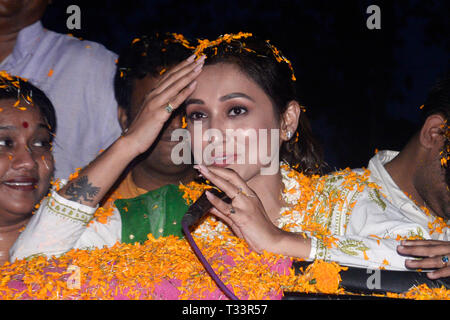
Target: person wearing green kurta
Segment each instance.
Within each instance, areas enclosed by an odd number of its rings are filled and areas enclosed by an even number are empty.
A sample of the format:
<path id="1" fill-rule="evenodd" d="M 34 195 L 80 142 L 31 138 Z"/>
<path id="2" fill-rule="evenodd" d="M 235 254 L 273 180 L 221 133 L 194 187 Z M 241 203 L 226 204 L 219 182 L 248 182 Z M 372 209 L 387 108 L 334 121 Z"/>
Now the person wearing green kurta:
<path id="1" fill-rule="evenodd" d="M 122 242 L 129 243 L 134 243 L 136 242 L 143 243 L 148 239 L 147 235 L 151 233 L 156 238 L 163 236 L 164 237 L 172 235 L 182 238 L 184 235 L 182 230 L 181 221 L 189 206 L 183 198 L 183 195 L 178 186 L 170 184 L 130 199 L 117 199 L 114 203 L 121 215 L 122 227 Z"/>

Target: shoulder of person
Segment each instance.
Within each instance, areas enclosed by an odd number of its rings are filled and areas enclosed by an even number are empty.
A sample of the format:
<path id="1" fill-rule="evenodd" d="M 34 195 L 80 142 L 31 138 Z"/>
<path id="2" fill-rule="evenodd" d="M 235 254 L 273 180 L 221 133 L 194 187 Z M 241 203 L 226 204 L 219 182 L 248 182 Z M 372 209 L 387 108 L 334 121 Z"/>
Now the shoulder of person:
<path id="1" fill-rule="evenodd" d="M 61 34 L 47 29 L 47 37 L 53 38 L 51 41 L 55 43 L 55 47 L 59 52 L 59 54 L 64 54 L 71 55 L 71 58 L 75 60 L 84 60 L 82 61 L 91 60 L 95 63 L 115 63 L 118 55 L 112 51 L 106 48 L 103 44 L 96 42 L 77 38 L 70 34 Z"/>

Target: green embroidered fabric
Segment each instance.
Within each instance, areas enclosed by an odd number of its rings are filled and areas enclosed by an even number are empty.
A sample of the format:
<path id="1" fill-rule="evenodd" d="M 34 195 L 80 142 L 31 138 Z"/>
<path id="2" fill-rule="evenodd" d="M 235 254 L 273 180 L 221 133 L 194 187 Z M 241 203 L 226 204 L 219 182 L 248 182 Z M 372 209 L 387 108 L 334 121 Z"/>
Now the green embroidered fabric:
<path id="1" fill-rule="evenodd" d="M 129 199 L 117 199 L 114 203 L 121 215 L 122 227 L 122 243 L 134 243 L 136 242 L 143 243 L 148 240 L 147 236 L 150 232 L 155 238 L 173 235 L 182 238 L 184 235 L 182 230 L 181 221 L 189 207 L 182 197 L 182 193 L 177 185 L 167 185 L 158 189 L 150 191 L 137 197 Z"/>

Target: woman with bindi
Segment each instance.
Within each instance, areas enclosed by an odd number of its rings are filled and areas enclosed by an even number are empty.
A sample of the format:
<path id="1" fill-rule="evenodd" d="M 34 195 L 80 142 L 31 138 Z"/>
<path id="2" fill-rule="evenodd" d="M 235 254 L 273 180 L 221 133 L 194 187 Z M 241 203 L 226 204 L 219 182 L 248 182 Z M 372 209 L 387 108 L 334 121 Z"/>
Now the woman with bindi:
<path id="1" fill-rule="evenodd" d="M 4 73 L 0 75 L 0 209 L 0 265 L 9 259 L 9 250 L 29 220 L 35 207 L 48 192 L 54 168 L 51 145 L 56 127 L 55 113 L 52 104 L 42 91 L 22 79 Z"/>

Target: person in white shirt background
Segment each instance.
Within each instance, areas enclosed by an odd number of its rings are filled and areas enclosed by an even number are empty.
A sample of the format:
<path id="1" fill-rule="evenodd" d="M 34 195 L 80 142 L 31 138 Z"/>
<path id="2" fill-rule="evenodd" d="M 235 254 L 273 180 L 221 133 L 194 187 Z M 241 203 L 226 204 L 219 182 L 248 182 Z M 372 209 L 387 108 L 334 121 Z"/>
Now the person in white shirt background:
<path id="1" fill-rule="evenodd" d="M 2 0 L 0 4 L 0 70 L 25 78 L 40 89 L 44 91 L 55 107 L 58 124 L 53 150 L 55 161 L 55 178 L 62 179 L 66 178 L 78 168 L 83 167 L 96 157 L 101 150 L 107 148 L 122 132 L 117 119 L 117 103 L 114 96 L 113 84 L 117 55 L 100 44 L 90 41 L 83 41 L 71 36 L 54 32 L 44 28 L 40 20 L 45 12 L 50 0 Z"/>
<path id="2" fill-rule="evenodd" d="M 382 191 L 395 206 L 407 213 L 408 217 L 422 224 L 427 224 L 430 217 L 444 222 L 447 226 L 442 231 L 442 235 L 449 234 L 448 222 L 450 217 L 450 174 L 447 161 L 450 149 L 448 120 L 450 119 L 450 76 L 447 75 L 432 88 L 422 109 L 424 113 L 424 121 L 420 130 L 416 133 L 399 153 L 386 151 L 378 153 L 369 164 L 373 179 L 382 187 Z M 450 253 L 450 242 L 433 240 L 409 240 L 403 242 L 398 248 L 399 253 L 406 256 L 419 257 L 423 259 L 407 259 L 405 263 L 407 268 L 416 269 L 438 268 L 436 271 L 428 273 L 429 278 L 450 277 L 450 265 L 447 260 Z"/>

